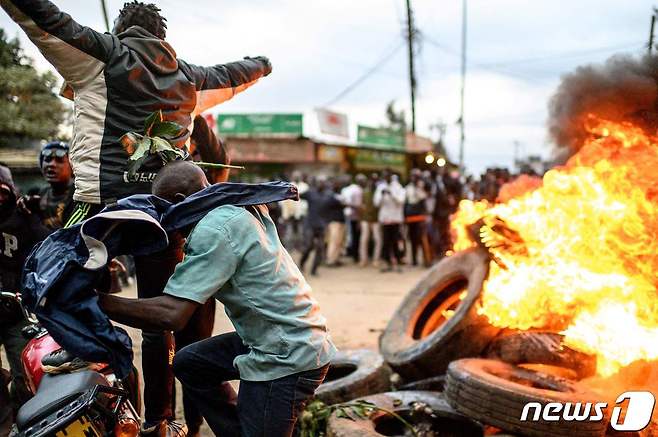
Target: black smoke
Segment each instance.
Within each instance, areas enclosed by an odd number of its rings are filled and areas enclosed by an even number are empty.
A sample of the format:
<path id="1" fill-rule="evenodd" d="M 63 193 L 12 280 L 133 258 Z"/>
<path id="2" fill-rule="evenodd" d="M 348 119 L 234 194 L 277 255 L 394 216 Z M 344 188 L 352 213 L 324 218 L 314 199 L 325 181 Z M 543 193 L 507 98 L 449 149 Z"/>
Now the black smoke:
<path id="1" fill-rule="evenodd" d="M 653 134 L 658 127 L 658 56 L 635 57 L 627 55 L 615 55 L 602 64 L 582 66 L 577 68 L 574 72 L 564 75 L 561 83 L 549 103 L 549 117 L 548 126 L 550 138 L 556 147 L 556 155 L 568 158 L 578 151 L 587 137 L 585 126 L 588 113 L 613 121 L 630 121 Z"/>

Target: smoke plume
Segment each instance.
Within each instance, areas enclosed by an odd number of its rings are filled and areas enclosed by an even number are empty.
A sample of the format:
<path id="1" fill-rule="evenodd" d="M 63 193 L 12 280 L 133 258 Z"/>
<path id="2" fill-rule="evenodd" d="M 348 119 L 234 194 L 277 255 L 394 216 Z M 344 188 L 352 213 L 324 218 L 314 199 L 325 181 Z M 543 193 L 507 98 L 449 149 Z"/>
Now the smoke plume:
<path id="1" fill-rule="evenodd" d="M 562 81 L 549 103 L 549 118 L 548 125 L 550 138 L 557 148 L 556 154 L 566 159 L 577 152 L 586 138 L 585 125 L 588 113 L 612 121 L 630 121 L 653 134 L 658 126 L 658 56 L 645 56 L 641 58 L 625 55 L 615 55 L 602 64 L 578 67 L 575 72 L 564 75 Z"/>

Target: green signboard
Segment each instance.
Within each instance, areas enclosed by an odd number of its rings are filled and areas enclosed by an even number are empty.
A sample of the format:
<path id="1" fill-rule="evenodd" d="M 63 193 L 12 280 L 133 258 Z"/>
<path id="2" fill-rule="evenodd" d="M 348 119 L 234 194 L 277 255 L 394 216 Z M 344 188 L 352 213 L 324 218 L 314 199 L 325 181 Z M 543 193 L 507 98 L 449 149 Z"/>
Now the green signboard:
<path id="1" fill-rule="evenodd" d="M 217 127 L 220 135 L 275 135 L 298 136 L 302 136 L 302 114 L 290 113 L 292 114 L 266 114 L 219 114 L 217 118 Z"/>
<path id="2" fill-rule="evenodd" d="M 396 171 L 404 172 L 406 168 L 406 164 L 405 155 L 401 153 L 388 152 L 384 151 L 360 149 L 355 151 L 353 163 L 357 169 L 366 171 L 375 170 L 390 169 Z"/>
<path id="3" fill-rule="evenodd" d="M 400 130 L 396 130 L 388 128 L 376 128 L 358 125 L 358 132 L 357 141 L 359 145 L 369 146 L 374 148 L 378 148 L 388 150 L 398 150 L 403 151 L 405 148 L 405 133 Z"/>

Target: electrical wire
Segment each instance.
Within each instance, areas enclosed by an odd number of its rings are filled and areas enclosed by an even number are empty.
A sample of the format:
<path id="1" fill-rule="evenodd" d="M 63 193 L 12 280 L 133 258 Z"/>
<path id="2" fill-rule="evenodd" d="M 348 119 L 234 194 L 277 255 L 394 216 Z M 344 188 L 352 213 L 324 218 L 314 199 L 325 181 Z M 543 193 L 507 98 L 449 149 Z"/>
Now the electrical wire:
<path id="1" fill-rule="evenodd" d="M 351 92 L 363 82 L 385 65 L 404 45 L 404 41 L 400 41 L 390 52 L 388 52 L 371 67 L 339 93 L 333 98 L 326 102 L 324 105 L 326 107 L 330 106 L 340 100 Z"/>

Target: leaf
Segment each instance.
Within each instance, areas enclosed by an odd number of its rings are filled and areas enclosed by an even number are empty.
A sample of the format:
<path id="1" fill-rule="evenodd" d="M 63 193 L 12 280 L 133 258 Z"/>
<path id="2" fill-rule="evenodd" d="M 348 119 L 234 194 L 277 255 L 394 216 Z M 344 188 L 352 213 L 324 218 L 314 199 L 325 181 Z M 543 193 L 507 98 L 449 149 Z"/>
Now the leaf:
<path id="1" fill-rule="evenodd" d="M 153 154 L 159 152 L 166 151 L 170 151 L 176 149 L 169 142 L 161 138 L 157 137 L 152 137 L 151 142 L 150 153 Z"/>
<path id="2" fill-rule="evenodd" d="M 148 158 L 148 155 L 144 155 L 142 156 L 136 160 L 131 160 L 128 165 L 127 169 L 128 177 L 130 178 L 134 177 L 141 167 L 146 159 Z"/>
<path id="3" fill-rule="evenodd" d="M 148 155 L 151 143 L 151 140 L 148 138 L 144 138 L 139 141 L 136 145 L 135 151 L 133 153 L 128 160 L 135 161 L 143 157 Z"/>
<path id="4" fill-rule="evenodd" d="M 338 418 L 351 418 L 343 409 L 339 409 L 338 411 L 337 409 L 336 416 Z"/>
<path id="5" fill-rule="evenodd" d="M 159 111 L 154 112 L 147 117 L 144 123 L 144 132 L 146 136 L 150 136 L 151 134 L 151 130 L 153 126 L 156 122 L 162 122 L 163 118 L 163 116 L 161 110 L 157 110 Z"/>
<path id="6" fill-rule="evenodd" d="M 164 165 L 170 162 L 183 160 L 186 158 L 185 157 L 182 152 L 174 150 L 168 150 L 159 152 L 158 153 Z"/>
<path id="7" fill-rule="evenodd" d="M 351 408 L 352 412 L 354 412 L 359 418 L 363 419 L 367 419 L 368 417 L 368 415 L 364 407 L 356 406 L 355 406 Z"/>
<path id="8" fill-rule="evenodd" d="M 134 132 L 130 132 L 123 135 L 119 140 L 123 147 L 126 152 L 130 155 L 134 153 L 136 148 L 136 144 L 143 139 L 143 136 Z"/>
<path id="9" fill-rule="evenodd" d="M 182 126 L 175 122 L 163 121 L 164 122 L 157 123 L 152 126 L 150 133 L 150 135 L 156 137 L 161 137 L 170 140 L 174 139 L 180 136 L 181 132 L 185 129 Z"/>

